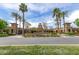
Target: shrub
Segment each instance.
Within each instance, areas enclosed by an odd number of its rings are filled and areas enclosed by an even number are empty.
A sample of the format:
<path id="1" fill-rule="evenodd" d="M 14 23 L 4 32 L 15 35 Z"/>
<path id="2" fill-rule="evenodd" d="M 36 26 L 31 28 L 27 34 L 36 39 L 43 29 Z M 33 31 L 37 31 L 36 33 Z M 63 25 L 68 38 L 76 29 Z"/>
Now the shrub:
<path id="1" fill-rule="evenodd" d="M 60 36 L 56 33 L 29 33 L 25 34 L 25 37 L 58 37 Z"/>
<path id="2" fill-rule="evenodd" d="M 77 33 L 73 32 L 69 32 L 64 34 L 68 35 L 75 35 Z"/>
<path id="3" fill-rule="evenodd" d="M 9 36 L 13 36 L 17 34 L 8 34 Z"/>
<path id="4" fill-rule="evenodd" d="M 52 34 L 51 32 L 51 36 L 54 37 L 59 37 L 58 33 L 53 32 Z"/>
<path id="5" fill-rule="evenodd" d="M 8 36 L 8 34 L 0 34 L 0 37 L 4 37 Z"/>

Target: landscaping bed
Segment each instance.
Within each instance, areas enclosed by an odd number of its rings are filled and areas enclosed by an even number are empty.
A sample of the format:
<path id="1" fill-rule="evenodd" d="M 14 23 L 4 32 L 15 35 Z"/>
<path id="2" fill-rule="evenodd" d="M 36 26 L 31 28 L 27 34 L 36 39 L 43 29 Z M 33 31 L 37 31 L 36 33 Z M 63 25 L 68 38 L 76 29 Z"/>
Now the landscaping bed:
<path id="1" fill-rule="evenodd" d="M 60 36 L 56 34 L 58 33 L 27 33 L 26 32 L 25 37 L 58 37 Z"/>
<path id="2" fill-rule="evenodd" d="M 0 33 L 0 37 L 4 37 L 11 36 L 15 36 L 15 34 L 10 34 L 4 33 Z"/>
<path id="3" fill-rule="evenodd" d="M 69 33 L 64 33 L 65 36 L 79 36 L 79 33 L 71 32 L 67 32 Z"/>
<path id="4" fill-rule="evenodd" d="M 3 55 L 79 55 L 79 46 L 1 46 L 0 49 L 0 54 Z"/>
<path id="5" fill-rule="evenodd" d="M 0 37 L 7 37 L 9 35 L 6 33 L 0 33 Z"/>

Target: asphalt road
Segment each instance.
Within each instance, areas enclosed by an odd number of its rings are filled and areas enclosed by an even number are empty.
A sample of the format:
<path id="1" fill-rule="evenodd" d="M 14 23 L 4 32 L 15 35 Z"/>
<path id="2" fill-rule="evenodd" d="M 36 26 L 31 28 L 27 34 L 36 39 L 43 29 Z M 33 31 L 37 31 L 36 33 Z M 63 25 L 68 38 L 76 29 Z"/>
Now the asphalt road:
<path id="1" fill-rule="evenodd" d="M 34 44 L 79 44 L 79 37 L 40 37 L 30 38 L 26 38 L 14 36 L 10 36 L 12 37 L 0 37 L 0 45 L 21 45 Z"/>

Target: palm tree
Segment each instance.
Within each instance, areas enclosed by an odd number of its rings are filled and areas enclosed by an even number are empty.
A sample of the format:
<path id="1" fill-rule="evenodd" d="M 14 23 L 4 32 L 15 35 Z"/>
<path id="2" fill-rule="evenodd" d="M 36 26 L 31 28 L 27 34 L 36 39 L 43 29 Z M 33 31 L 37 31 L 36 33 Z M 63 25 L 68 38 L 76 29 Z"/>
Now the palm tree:
<path id="1" fill-rule="evenodd" d="M 60 18 L 60 14 L 61 10 L 59 8 L 55 8 L 53 11 L 53 17 L 57 18 L 54 20 L 58 23 L 55 24 L 57 24 L 58 32 L 59 33 L 60 28 L 59 30 L 60 22 L 59 23 Z"/>
<path id="2" fill-rule="evenodd" d="M 65 17 L 69 16 L 68 15 L 68 12 L 67 11 L 63 11 L 62 14 L 63 21 L 64 29 L 64 33 L 65 31 Z"/>
<path id="3" fill-rule="evenodd" d="M 22 34 L 24 37 L 24 25 L 25 19 L 24 21 L 25 12 L 29 10 L 27 10 L 27 5 L 25 3 L 21 3 L 21 5 L 19 5 L 19 10 L 22 12 L 23 16 L 23 25 Z"/>
<path id="4" fill-rule="evenodd" d="M 14 12 L 12 12 L 12 16 L 15 18 L 16 24 L 16 36 L 18 33 L 17 29 L 17 25 L 18 15 L 19 17 L 18 13 Z"/>

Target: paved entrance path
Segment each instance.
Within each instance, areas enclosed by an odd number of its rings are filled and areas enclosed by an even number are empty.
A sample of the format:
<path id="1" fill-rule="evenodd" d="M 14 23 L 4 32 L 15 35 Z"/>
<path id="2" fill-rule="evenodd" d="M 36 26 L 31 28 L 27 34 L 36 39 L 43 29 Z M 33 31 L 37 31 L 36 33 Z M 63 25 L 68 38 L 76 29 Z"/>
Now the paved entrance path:
<path id="1" fill-rule="evenodd" d="M 41 37 L 31 38 L 33 37 L 29 38 L 25 38 L 21 36 L 12 36 L 10 37 L 0 37 L 0 45 L 21 45 L 34 44 L 79 44 L 79 37 Z"/>

